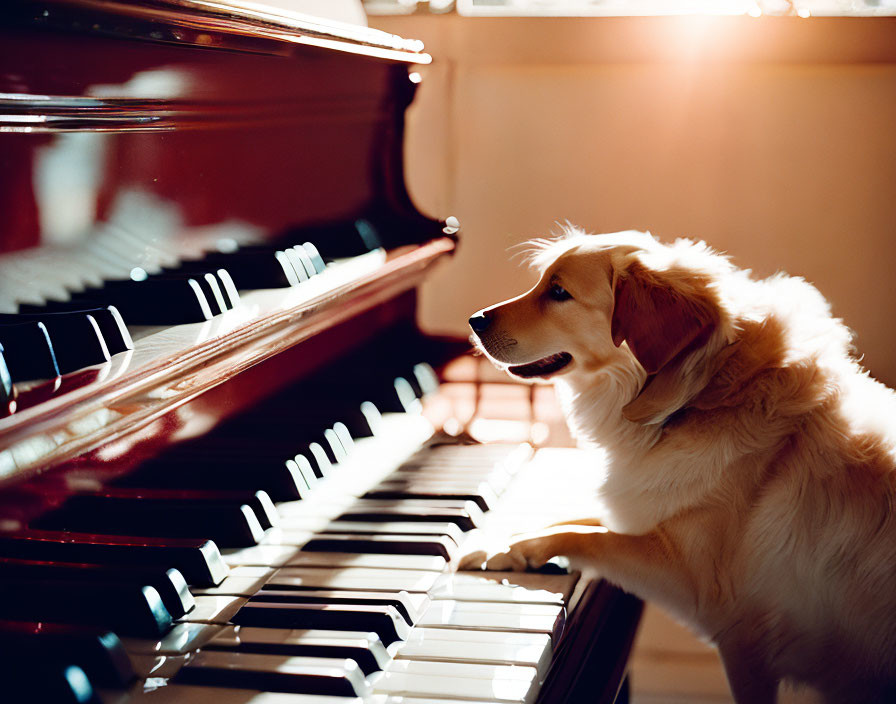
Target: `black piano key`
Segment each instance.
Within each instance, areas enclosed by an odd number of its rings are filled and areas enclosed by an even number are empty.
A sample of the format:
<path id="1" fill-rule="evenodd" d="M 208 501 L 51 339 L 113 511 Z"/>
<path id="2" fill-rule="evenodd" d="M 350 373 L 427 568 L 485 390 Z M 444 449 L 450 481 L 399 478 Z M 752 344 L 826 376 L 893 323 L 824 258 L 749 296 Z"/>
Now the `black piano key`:
<path id="1" fill-rule="evenodd" d="M 192 459 L 177 456 L 173 457 L 163 456 L 143 466 L 133 473 L 122 477 L 114 482 L 117 486 L 198 489 L 213 487 L 222 490 L 264 490 L 274 502 L 292 501 L 301 498 L 307 487 L 298 469 L 279 457 L 273 458 L 241 457 L 231 455 L 211 458 L 203 457 Z"/>
<path id="2" fill-rule="evenodd" d="M 210 587 L 217 585 L 225 578 L 229 570 L 223 560 L 215 543 L 206 539 L 163 539 L 109 535 L 100 535 L 72 532 L 37 530 L 25 530 L 14 533 L 0 533 L 0 556 L 36 560 L 123 565 L 155 566 L 165 568 L 174 567 L 180 571 L 189 583 L 195 586 Z"/>
<path id="3" fill-rule="evenodd" d="M 458 546 L 463 540 L 463 532 L 456 524 L 448 522 L 423 522 L 403 521 L 375 523 L 334 521 L 327 524 L 325 528 L 318 532 L 323 535 L 332 533 L 341 534 L 379 535 L 412 535 L 416 536 L 433 535 L 449 537 Z"/>
<path id="4" fill-rule="evenodd" d="M 214 435 L 222 439 L 242 438 L 248 435 L 255 439 L 263 438 L 263 444 L 257 441 L 252 449 L 254 455 L 261 447 L 266 453 L 269 445 L 273 450 L 281 448 L 293 454 L 300 448 L 301 443 L 318 437 L 321 429 L 341 423 L 352 437 L 368 437 L 374 434 L 381 414 L 372 402 L 357 400 L 366 396 L 368 380 L 362 376 L 360 385 L 354 373 L 343 373 L 341 366 L 338 372 L 326 375 L 325 380 L 306 380 L 298 391 L 293 388 L 258 405 L 252 414 L 224 424 Z M 296 399 L 300 397 L 313 398 L 314 404 L 303 404 Z M 358 360 L 358 366 L 363 365 L 363 360 Z"/>
<path id="5" fill-rule="evenodd" d="M 295 460 L 311 467 L 316 479 L 321 479 L 332 473 L 333 463 L 323 444 L 315 442 L 309 444 L 304 451 L 296 455 Z"/>
<path id="6" fill-rule="evenodd" d="M 317 467 L 323 475 L 345 458 L 345 450 L 335 433 L 325 433 L 320 437 L 300 448 L 300 452 L 296 453 L 302 455 L 317 463 Z"/>
<path id="7" fill-rule="evenodd" d="M 382 247 L 382 239 L 376 227 L 370 220 L 362 219 L 310 227 L 291 228 L 283 233 L 282 240 L 292 242 L 311 242 L 326 262 L 336 259 L 357 256 Z"/>
<path id="8" fill-rule="evenodd" d="M 388 535 L 366 536 L 350 534 L 331 534 L 318 534 L 305 543 L 301 550 L 308 552 L 322 552 L 376 554 L 407 554 L 440 556 L 449 561 L 457 545 L 449 538 L 440 536 Z"/>
<path id="9" fill-rule="evenodd" d="M 469 531 L 476 527 L 481 513 L 476 505 L 472 504 L 476 511 L 474 512 L 467 508 L 426 507 L 403 505 L 403 501 L 398 501 L 391 505 L 382 506 L 378 505 L 367 508 L 360 506 L 352 508 L 340 515 L 337 520 L 367 522 L 404 521 L 427 522 L 448 522 L 455 523 L 462 531 Z M 416 501 L 416 499 L 406 499 L 405 501 Z"/>
<path id="10" fill-rule="evenodd" d="M 60 580 L 48 581 L 36 579 L 0 580 L 0 620 L 50 621 L 107 627 L 126 635 L 154 638 L 164 635 L 173 625 L 172 617 L 165 607 L 158 592 L 153 587 L 126 583 L 116 580 L 96 582 L 86 582 L 74 580 Z"/>
<path id="11" fill-rule="evenodd" d="M 0 580 L 24 580 L 75 581 L 88 583 L 101 582 L 118 582 L 141 586 L 152 586 L 159 594 L 165 607 L 174 619 L 181 618 L 195 606 L 195 601 L 182 574 L 174 568 L 160 568 L 129 566 L 110 566 L 89 564 L 25 560 L 14 558 L 0 558 Z"/>
<path id="12" fill-rule="evenodd" d="M 229 302 L 229 310 L 239 306 L 241 301 L 235 282 L 229 272 L 223 268 L 218 268 L 211 272 L 215 274 L 221 285 L 227 301 Z"/>
<path id="13" fill-rule="evenodd" d="M 0 621 L 0 652 L 7 653 L 14 652 L 25 659 L 33 661 L 51 659 L 69 662 L 83 669 L 93 684 L 98 687 L 119 688 L 127 687 L 136 677 L 129 658 L 118 636 L 112 631 L 76 625 L 40 622 Z"/>
<path id="14" fill-rule="evenodd" d="M 272 528 L 279 524 L 280 518 L 279 514 L 273 502 L 265 491 L 260 490 L 253 493 L 249 501 L 249 505 L 254 509 L 263 529 Z"/>
<path id="15" fill-rule="evenodd" d="M 268 627 L 312 629 L 343 631 L 369 631 L 377 634 L 384 644 L 388 645 L 399 640 L 406 640 L 410 632 L 410 627 L 394 607 L 387 605 L 364 605 L 273 603 L 250 600 L 231 619 L 236 625 Z"/>
<path id="16" fill-rule="evenodd" d="M 440 490 L 436 487 L 415 487 L 413 483 L 409 483 L 407 488 L 392 487 L 372 490 L 364 494 L 363 498 L 401 501 L 407 499 L 446 499 L 471 501 L 477 504 L 482 511 L 486 511 L 490 509 L 489 501 L 492 497 L 483 490 L 477 493 L 465 493 L 450 489 Z"/>
<path id="17" fill-rule="evenodd" d="M 64 374 L 86 367 L 107 362 L 111 357 L 96 319 L 90 313 L 80 312 L 58 312 L 39 315 L 0 314 L 0 325 L 18 325 L 24 322 L 31 323 L 36 321 L 45 325 L 52 342 L 59 371 Z"/>
<path id="18" fill-rule="evenodd" d="M 114 496 L 115 491 L 121 492 L 126 490 L 119 489 L 93 495 L 83 494 L 72 496 L 59 508 L 37 519 L 31 527 L 55 530 L 68 530 L 78 532 L 92 532 L 121 535 L 173 538 L 185 537 L 210 539 L 222 547 L 247 547 L 257 544 L 265 534 L 255 512 L 246 502 L 238 501 L 203 500 L 202 492 L 194 492 L 189 498 L 184 491 L 179 498 L 168 499 L 133 496 Z"/>
<path id="19" fill-rule="evenodd" d="M 193 278 L 149 278 L 142 280 L 107 280 L 102 288 L 88 289 L 73 295 L 73 300 L 99 301 L 116 307 L 127 322 L 132 325 L 170 325 L 200 322 L 210 319 L 213 313 L 200 282 Z"/>
<path id="20" fill-rule="evenodd" d="M 142 486 L 110 487 L 94 492 L 85 492 L 78 496 L 95 497 L 111 502 L 126 502 L 157 503 L 161 511 L 169 504 L 179 505 L 185 503 L 193 506 L 202 505 L 229 507 L 233 508 L 245 504 L 251 508 L 263 530 L 273 527 L 279 523 L 280 517 L 276 507 L 265 490 L 245 491 L 233 490 L 229 491 L 208 487 L 202 490 L 186 488 L 155 488 Z"/>
<path id="21" fill-rule="evenodd" d="M 28 702 L 46 702 L 54 704 L 102 704 L 87 674 L 78 666 L 60 659 L 38 660 L 28 657 L 19 657 L 14 652 L 0 657 L 0 691 L 4 701 L 17 704 Z"/>
<path id="22" fill-rule="evenodd" d="M 193 280 L 198 283 L 204 295 L 213 316 L 223 313 L 230 309 L 229 297 L 225 295 L 222 283 L 214 273 L 208 272 L 192 272 L 186 273 L 175 270 L 165 272 L 151 276 L 149 280 Z"/>
<path id="23" fill-rule="evenodd" d="M 217 252 L 208 253 L 202 260 L 193 260 L 185 263 L 186 267 L 203 266 L 226 269 L 229 273 L 237 290 L 273 288 L 283 288 L 298 285 L 299 279 L 292 263 L 283 250 L 270 246 L 242 247 L 238 251 L 225 253 Z"/>
<path id="24" fill-rule="evenodd" d="M 133 343 L 123 318 L 115 306 L 110 305 L 88 311 L 96 320 L 110 355 L 133 349 Z"/>
<path id="25" fill-rule="evenodd" d="M 355 661 L 341 659 L 294 657 L 218 651 L 204 651 L 199 653 L 180 670 L 173 680 L 174 684 L 186 684 L 311 695 L 324 695 L 338 697 L 362 697 L 369 691 L 363 673 Z"/>
<path id="26" fill-rule="evenodd" d="M 346 633 L 344 637 L 337 637 L 332 632 L 318 631 L 291 631 L 284 629 L 234 627 L 231 631 L 218 636 L 202 648 L 207 651 L 211 650 L 274 655 L 352 659 L 357 663 L 366 676 L 384 669 L 391 658 L 379 638 L 373 633 Z"/>
<path id="27" fill-rule="evenodd" d="M 127 487 L 108 487 L 100 491 L 80 494 L 78 498 L 84 498 L 89 505 L 89 498 L 94 498 L 101 502 L 120 503 L 126 506 L 133 502 L 140 504 L 142 510 L 151 511 L 165 511 L 170 506 L 179 511 L 183 506 L 192 507 L 206 506 L 219 508 L 224 516 L 229 511 L 231 515 L 238 515 L 241 506 L 245 505 L 250 508 L 262 530 L 266 530 L 278 524 L 280 519 L 278 511 L 269 496 L 264 490 L 248 491 L 231 491 L 209 488 L 202 490 L 178 487 L 172 488 L 157 488 L 141 486 L 129 486 Z"/>
<path id="28" fill-rule="evenodd" d="M 384 383 L 377 384 L 375 389 L 371 389 L 372 400 L 378 409 L 383 413 L 395 413 L 418 412 L 419 404 L 418 399 L 420 395 L 411 382 L 404 376 L 395 376 L 390 384 Z"/>
<path id="29" fill-rule="evenodd" d="M 28 316 L 30 319 L 43 320 L 45 316 L 60 313 L 74 314 L 78 313 L 91 315 L 96 321 L 110 355 L 133 349 L 133 343 L 124 321 L 118 310 L 114 306 L 77 300 L 63 302 L 57 301 L 47 303 L 43 305 L 31 304 L 19 304 L 20 317 Z"/>
<path id="30" fill-rule="evenodd" d="M 203 289 L 210 304 L 217 302 L 218 312 L 224 312 L 237 306 L 240 301 L 239 295 L 230 273 L 226 269 L 207 264 L 203 266 L 201 261 L 194 260 L 189 263 L 183 263 L 179 266 L 163 268 L 162 273 L 155 275 L 151 278 L 193 278 L 202 283 Z"/>
<path id="31" fill-rule="evenodd" d="M 22 324 L 8 325 L 0 325 L 0 343 L 3 347 L 8 370 L 13 382 L 55 378 L 60 375 L 54 348 L 46 326 L 40 322 L 27 322 Z"/>
<path id="32" fill-rule="evenodd" d="M 204 292 L 214 315 L 225 313 L 229 308 L 229 299 L 225 296 L 222 284 L 213 273 L 207 273 L 200 276 L 190 277 L 198 281 Z"/>
<path id="33" fill-rule="evenodd" d="M 369 605 L 391 606 L 395 608 L 409 626 L 414 625 L 421 615 L 418 608 L 408 593 L 386 593 L 351 591 L 320 590 L 306 591 L 268 589 L 264 588 L 251 598 L 252 603 L 271 603 Z"/>

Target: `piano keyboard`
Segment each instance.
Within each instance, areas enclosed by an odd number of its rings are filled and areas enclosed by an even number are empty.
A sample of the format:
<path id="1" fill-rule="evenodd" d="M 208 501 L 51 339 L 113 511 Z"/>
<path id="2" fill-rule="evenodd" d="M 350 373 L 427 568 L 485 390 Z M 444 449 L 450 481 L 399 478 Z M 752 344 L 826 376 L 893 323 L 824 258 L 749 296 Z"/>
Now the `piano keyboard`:
<path id="1" fill-rule="evenodd" d="M 206 319 L 184 323 L 173 317 L 170 325 L 133 325 L 111 304 L 93 302 L 90 310 L 53 312 L 73 305 L 50 298 L 51 289 L 40 287 L 43 304 L 18 302 L 29 314 L 0 314 L 0 433 L 5 441 L 0 448 L 0 478 L 60 463 L 92 449 L 92 440 L 124 433 L 147 423 L 238 374 L 295 346 L 299 342 L 412 290 L 430 265 L 454 246 L 448 239 L 386 252 L 382 248 L 365 249 L 376 243 L 369 231 L 363 240 L 357 233 L 357 223 L 330 227 L 325 236 L 335 238 L 325 245 L 314 275 L 292 281 L 251 280 L 272 288 L 239 289 L 237 306 Z M 233 280 L 243 282 L 248 272 L 259 270 L 258 257 L 281 268 L 290 262 L 276 259 L 289 242 L 309 243 L 306 237 L 320 238 L 318 231 L 306 228 L 299 233 L 285 233 L 280 244 L 272 247 L 244 244 L 225 255 L 234 259 Z M 13 253 L 0 262 L 0 270 L 11 271 L 28 259 Z M 102 351 L 98 358 L 84 359 L 85 352 L 95 347 Z M 15 360 L 23 362 L 31 373 L 16 372 Z M 120 336 L 117 342 L 104 334 L 109 327 Z M 167 302 L 159 310 L 178 309 L 176 304 Z M 17 291 L 4 280 L 3 291 Z M 59 323 L 63 316 L 73 316 L 71 322 Z M 181 258 L 181 266 L 196 268 Z M 308 253 L 312 246 L 295 246 Z M 35 428 L 51 428 L 46 432 L 35 433 Z M 350 345 L 353 338 L 345 338 L 343 345 Z M 185 249 L 180 256 L 193 256 Z M 133 282 L 136 288 L 147 282 Z"/>
<path id="2" fill-rule="evenodd" d="M 508 532 L 575 512 L 562 486 L 588 480 L 570 450 L 533 450 L 526 444 L 465 445 L 438 433 L 419 412 L 420 396 L 438 391 L 429 365 L 408 365 L 393 381 L 367 380 L 365 403 L 346 403 L 346 397 L 366 386 L 356 358 L 325 377 L 345 379 L 345 384 L 322 382 L 330 397 L 305 395 L 309 385 L 271 401 L 198 441 L 176 448 L 106 488 L 72 486 L 75 494 L 24 530 L 0 536 L 0 648 L 21 653 L 3 664 L 18 685 L 38 702 L 43 684 L 52 700 L 113 703 L 218 701 L 244 704 L 354 702 L 421 704 L 429 701 L 534 702 L 576 597 L 576 574 L 455 573 L 453 562 L 476 529 Z M 51 657 L 27 657 L 38 650 Z"/>
<path id="3" fill-rule="evenodd" d="M 377 270 L 386 259 L 373 225 L 364 219 L 350 223 L 283 234 L 277 243 L 253 244 L 249 233 L 219 228 L 189 242 L 189 246 L 161 239 L 151 231 L 134 233 L 110 226 L 99 230 L 81 246 L 39 251 L 39 256 L 24 252 L 0 257 L 0 364 L 14 385 L 44 380 L 110 361 L 112 356 L 134 349 L 133 339 L 140 340 L 166 327 L 208 323 L 221 316 L 228 318 L 185 334 L 194 336 L 183 344 L 196 343 L 283 306 L 296 306 Z M 253 291 L 243 302 L 240 292 Z M 320 247 L 306 238 L 317 239 Z"/>

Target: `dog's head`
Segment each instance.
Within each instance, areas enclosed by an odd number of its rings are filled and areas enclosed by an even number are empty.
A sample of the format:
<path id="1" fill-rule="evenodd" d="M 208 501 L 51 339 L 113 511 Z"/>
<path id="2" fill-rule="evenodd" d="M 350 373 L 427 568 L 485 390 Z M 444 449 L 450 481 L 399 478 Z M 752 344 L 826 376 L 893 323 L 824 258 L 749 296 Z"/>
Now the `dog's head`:
<path id="1" fill-rule="evenodd" d="M 727 260 L 711 253 L 706 247 L 683 241 L 667 247 L 646 233 L 628 232 L 592 236 L 570 229 L 562 239 L 540 242 L 533 261 L 541 275 L 537 284 L 524 294 L 476 313 L 469 320 L 475 339 L 490 358 L 514 376 L 530 379 L 544 379 L 567 374 L 588 374 L 636 360 L 645 373 L 647 382 L 624 413 L 631 421 L 652 422 L 678 400 L 682 401 L 701 376 L 692 358 L 727 333 L 721 330 L 724 312 L 713 283 L 731 267 Z"/>

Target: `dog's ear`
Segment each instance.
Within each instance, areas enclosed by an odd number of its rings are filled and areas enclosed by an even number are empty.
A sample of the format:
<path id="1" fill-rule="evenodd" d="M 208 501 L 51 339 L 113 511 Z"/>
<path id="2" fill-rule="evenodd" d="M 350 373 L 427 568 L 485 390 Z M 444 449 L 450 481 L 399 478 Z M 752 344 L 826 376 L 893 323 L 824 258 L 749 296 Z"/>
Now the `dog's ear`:
<path id="1" fill-rule="evenodd" d="M 716 317 L 705 299 L 685 276 L 671 272 L 653 272 L 636 259 L 618 276 L 615 286 L 615 301 L 611 324 L 613 342 L 617 347 L 626 340 L 630 350 L 649 375 L 658 372 L 699 338 L 707 336 L 716 325 Z"/>
<path id="2" fill-rule="evenodd" d="M 653 271 L 634 256 L 625 268 L 618 271 L 615 286 L 615 301 L 611 324 L 612 340 L 617 347 L 625 341 L 632 353 L 650 377 L 638 397 L 626 406 L 623 413 L 627 419 L 639 422 L 656 422 L 681 407 L 695 389 L 690 389 L 701 375 L 685 365 L 688 354 L 707 342 L 718 324 L 718 313 L 701 282 L 686 272 L 673 270 Z"/>

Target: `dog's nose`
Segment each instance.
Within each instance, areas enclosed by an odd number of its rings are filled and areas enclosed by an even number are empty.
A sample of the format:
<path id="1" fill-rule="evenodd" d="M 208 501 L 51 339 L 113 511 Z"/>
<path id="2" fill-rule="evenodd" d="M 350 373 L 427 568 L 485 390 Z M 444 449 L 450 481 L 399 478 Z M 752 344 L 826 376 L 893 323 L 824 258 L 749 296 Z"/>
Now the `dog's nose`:
<path id="1" fill-rule="evenodd" d="M 488 328 L 491 321 L 484 312 L 478 312 L 468 319 L 469 324 L 473 331 L 478 334 L 483 332 Z"/>

